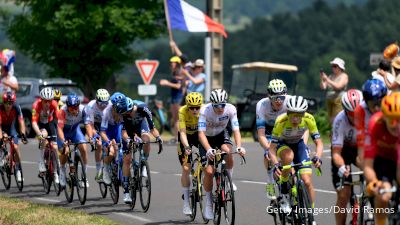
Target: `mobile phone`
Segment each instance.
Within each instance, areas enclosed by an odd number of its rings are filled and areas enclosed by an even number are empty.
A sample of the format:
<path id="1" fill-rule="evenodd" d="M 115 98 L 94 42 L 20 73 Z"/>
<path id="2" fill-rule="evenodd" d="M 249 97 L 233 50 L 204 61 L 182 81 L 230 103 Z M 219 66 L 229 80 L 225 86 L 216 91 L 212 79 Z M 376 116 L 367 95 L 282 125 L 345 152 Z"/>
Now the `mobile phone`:
<path id="1" fill-rule="evenodd" d="M 323 73 L 324 72 L 322 67 L 321 69 L 320 67 L 320 73 Z"/>

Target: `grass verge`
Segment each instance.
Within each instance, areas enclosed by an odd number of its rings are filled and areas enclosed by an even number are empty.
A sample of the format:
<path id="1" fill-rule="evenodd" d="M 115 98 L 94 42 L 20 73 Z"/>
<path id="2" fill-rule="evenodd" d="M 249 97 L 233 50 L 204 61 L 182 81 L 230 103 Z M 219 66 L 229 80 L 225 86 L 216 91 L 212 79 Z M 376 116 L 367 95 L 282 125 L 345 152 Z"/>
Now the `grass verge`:
<path id="1" fill-rule="evenodd" d="M 81 224 L 90 225 L 114 225 L 119 224 L 101 216 L 92 215 L 82 212 L 49 205 L 44 205 L 33 203 L 27 201 L 0 196 L 0 224 L 5 225 L 15 225 L 13 224 L 24 225 L 38 224 L 51 225 Z"/>

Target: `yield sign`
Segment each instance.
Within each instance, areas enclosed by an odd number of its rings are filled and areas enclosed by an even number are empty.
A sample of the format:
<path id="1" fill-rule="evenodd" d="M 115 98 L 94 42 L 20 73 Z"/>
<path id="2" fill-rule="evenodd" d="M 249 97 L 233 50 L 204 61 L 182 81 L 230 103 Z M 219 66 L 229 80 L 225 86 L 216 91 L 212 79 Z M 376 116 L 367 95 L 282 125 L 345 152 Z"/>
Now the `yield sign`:
<path id="1" fill-rule="evenodd" d="M 143 80 L 145 84 L 149 85 L 158 67 L 159 63 L 159 61 L 155 60 L 136 60 L 135 63 Z"/>

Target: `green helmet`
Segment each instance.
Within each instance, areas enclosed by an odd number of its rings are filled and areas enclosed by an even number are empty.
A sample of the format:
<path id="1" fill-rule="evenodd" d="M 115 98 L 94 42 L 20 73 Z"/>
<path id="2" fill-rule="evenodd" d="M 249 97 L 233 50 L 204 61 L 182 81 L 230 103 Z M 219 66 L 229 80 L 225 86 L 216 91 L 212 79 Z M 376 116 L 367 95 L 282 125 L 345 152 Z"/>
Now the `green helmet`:
<path id="1" fill-rule="evenodd" d="M 287 88 L 285 84 L 282 80 L 278 79 L 274 79 L 270 81 L 267 88 L 268 93 L 270 96 L 277 95 L 285 95 L 287 92 Z"/>

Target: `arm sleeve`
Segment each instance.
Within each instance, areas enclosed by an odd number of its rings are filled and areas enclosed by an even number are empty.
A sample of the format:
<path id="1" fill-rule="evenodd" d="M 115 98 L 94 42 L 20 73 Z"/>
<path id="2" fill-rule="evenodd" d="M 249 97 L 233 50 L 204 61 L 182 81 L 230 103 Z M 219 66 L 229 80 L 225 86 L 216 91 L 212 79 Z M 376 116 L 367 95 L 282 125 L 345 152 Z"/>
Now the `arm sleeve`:
<path id="1" fill-rule="evenodd" d="M 257 129 L 261 128 L 265 128 L 266 121 L 265 120 L 264 113 L 262 111 L 262 103 L 260 100 L 257 104 L 256 109 L 256 127 Z"/>
<path id="2" fill-rule="evenodd" d="M 138 106 L 138 111 L 141 115 L 147 119 L 148 123 L 150 129 L 154 129 L 155 126 L 153 121 L 152 118 L 152 114 L 149 108 L 144 104 Z"/>
<path id="3" fill-rule="evenodd" d="M 317 127 L 316 122 L 314 118 L 311 114 L 306 113 L 305 118 L 307 122 L 308 129 L 310 130 L 310 133 L 313 140 L 321 138 Z"/>
<path id="4" fill-rule="evenodd" d="M 239 124 L 239 122 L 237 116 L 237 111 L 235 107 L 233 105 L 232 110 L 231 121 L 231 125 L 233 130 L 238 130 L 240 129 Z"/>
<path id="5" fill-rule="evenodd" d="M 332 146 L 343 146 L 344 137 L 343 133 L 343 129 L 344 121 L 337 116 L 336 117 L 333 123 L 332 128 Z"/>
<path id="6" fill-rule="evenodd" d="M 201 131 L 205 132 L 206 130 L 206 123 L 207 125 L 206 120 L 205 111 L 205 107 L 202 107 L 200 111 L 200 113 L 198 123 L 198 130 Z"/>

